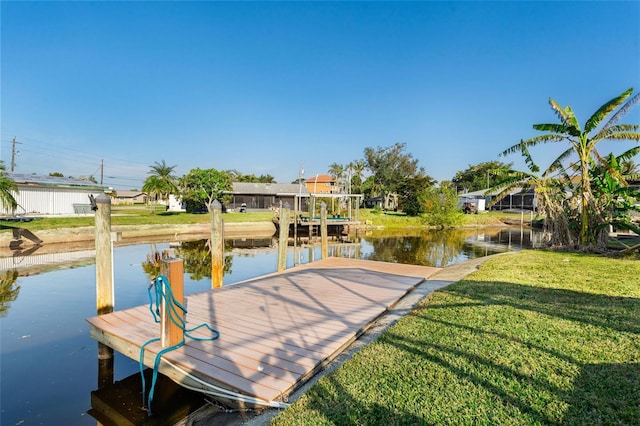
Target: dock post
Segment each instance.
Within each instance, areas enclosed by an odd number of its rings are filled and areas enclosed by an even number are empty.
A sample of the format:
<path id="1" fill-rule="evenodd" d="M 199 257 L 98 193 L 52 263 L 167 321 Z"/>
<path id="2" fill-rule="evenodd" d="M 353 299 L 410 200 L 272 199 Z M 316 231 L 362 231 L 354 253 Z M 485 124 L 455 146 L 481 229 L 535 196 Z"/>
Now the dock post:
<path id="1" fill-rule="evenodd" d="M 312 239 L 312 234 L 314 234 L 314 226 L 313 224 L 315 220 L 316 216 L 315 217 L 316 211 L 316 200 L 315 196 L 311 196 L 310 198 L 309 221 L 309 232 L 308 237 L 310 244 Z M 317 234 L 313 237 L 314 243 L 317 238 Z"/>
<path id="2" fill-rule="evenodd" d="M 113 260 L 113 256 L 111 236 L 111 200 L 107 195 L 103 193 L 92 199 L 95 203 L 94 207 L 95 211 L 95 238 L 96 260 L 96 303 L 97 315 L 101 315 L 113 312 L 114 306 Z M 105 360 L 113 358 L 113 349 L 99 342 L 98 347 L 98 360 Z"/>
<path id="3" fill-rule="evenodd" d="M 178 325 L 173 322 L 170 317 L 170 309 L 175 314 L 179 315 L 182 320 L 184 320 L 184 314 L 181 309 L 168 306 L 164 298 L 161 307 L 161 343 L 163 348 L 173 346 L 183 341 L 184 335 L 184 330 Z M 163 260 L 162 265 L 163 273 L 168 280 L 168 284 L 171 288 L 174 300 L 184 306 L 184 284 L 183 259 L 172 258 Z"/>
<path id="4" fill-rule="evenodd" d="M 299 206 L 299 199 L 297 195 L 294 195 L 294 204 L 293 227 L 294 232 L 293 241 L 293 266 L 296 267 L 298 260 L 297 252 L 298 246 L 298 235 L 297 231 L 298 217 L 300 209 Z"/>
<path id="5" fill-rule="evenodd" d="M 289 233 L 290 213 L 290 208 L 288 202 L 284 202 L 286 203 L 280 208 L 279 227 L 278 259 L 277 264 L 277 270 L 278 272 L 282 271 L 286 269 L 286 263 L 288 240 Z"/>
<path id="6" fill-rule="evenodd" d="M 222 215 L 222 205 L 218 200 L 214 200 L 210 205 L 211 217 L 211 237 L 210 241 L 211 245 L 212 267 L 212 288 L 218 288 L 223 286 L 224 264 L 224 231 Z"/>
<path id="7" fill-rule="evenodd" d="M 320 224 L 321 230 L 321 258 L 324 259 L 328 257 L 328 241 L 327 218 L 327 207 L 324 201 L 321 204 L 321 226 Z"/>

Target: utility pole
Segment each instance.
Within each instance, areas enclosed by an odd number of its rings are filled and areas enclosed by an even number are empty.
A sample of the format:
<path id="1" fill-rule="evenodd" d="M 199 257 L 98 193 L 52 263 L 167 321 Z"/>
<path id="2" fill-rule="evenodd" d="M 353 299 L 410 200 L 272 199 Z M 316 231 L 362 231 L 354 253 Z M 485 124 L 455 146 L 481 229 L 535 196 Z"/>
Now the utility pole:
<path id="1" fill-rule="evenodd" d="M 20 144 L 20 142 L 17 142 L 15 136 L 12 141 L 12 153 L 11 158 L 10 171 L 13 172 L 14 172 L 15 164 L 15 156 L 17 152 L 16 151 L 16 144 Z"/>
<path id="2" fill-rule="evenodd" d="M 103 185 L 104 169 L 104 161 L 105 160 L 101 159 L 101 172 L 100 185 Z"/>

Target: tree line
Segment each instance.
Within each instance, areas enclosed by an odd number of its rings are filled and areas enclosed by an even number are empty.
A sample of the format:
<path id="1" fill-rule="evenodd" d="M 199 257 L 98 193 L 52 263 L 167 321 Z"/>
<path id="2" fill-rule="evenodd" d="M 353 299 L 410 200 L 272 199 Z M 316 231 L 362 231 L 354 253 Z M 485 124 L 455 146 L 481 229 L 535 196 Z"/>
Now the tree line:
<path id="1" fill-rule="evenodd" d="M 559 122 L 533 125 L 533 129 L 544 134 L 520 141 L 502 152 L 500 156 L 518 153 L 522 155 L 528 170 L 515 170 L 512 163 L 493 161 L 473 165 L 455 174 L 451 181 L 438 182 L 428 175 L 411 153 L 406 152 L 406 143 L 396 143 L 390 147 L 364 148 L 363 158 L 345 164 L 333 163 L 327 169 L 341 192 L 364 194 L 365 198 L 381 197 L 386 200 L 393 196 L 397 198 L 404 214 L 423 217 L 424 224 L 446 226 L 454 223 L 458 209 L 458 193 L 482 190 L 495 194 L 493 204 L 516 188 L 536 191 L 539 212 L 544 218 L 545 237 L 550 245 L 577 248 L 602 249 L 606 243 L 610 226 L 640 232 L 629 213 L 640 210 L 638 187 L 628 184 L 640 182 L 640 176 L 635 160 L 640 148 L 635 147 L 619 155 L 600 153 L 600 142 L 640 141 L 639 125 L 621 123 L 622 118 L 640 101 L 640 93 L 632 97 L 633 89 L 629 89 L 604 104 L 582 126 L 570 106 L 563 107 L 550 97 L 549 103 Z M 223 200 L 223 192 L 232 190 L 232 182 L 251 182 L 276 183 L 271 175 L 244 174 L 236 170 L 196 169 L 179 178 L 174 175 L 175 168 L 163 160 L 152 165 L 142 188 L 155 201 L 167 200 L 170 194 L 179 195 L 188 205 L 209 207 L 213 200 Z M 566 149 L 544 169 L 535 163 L 529 148 L 548 143 L 562 143 Z M 0 204 L 14 210 L 17 205 L 10 191 L 17 191 L 15 183 L 7 177 L 4 167 L 0 162 Z"/>

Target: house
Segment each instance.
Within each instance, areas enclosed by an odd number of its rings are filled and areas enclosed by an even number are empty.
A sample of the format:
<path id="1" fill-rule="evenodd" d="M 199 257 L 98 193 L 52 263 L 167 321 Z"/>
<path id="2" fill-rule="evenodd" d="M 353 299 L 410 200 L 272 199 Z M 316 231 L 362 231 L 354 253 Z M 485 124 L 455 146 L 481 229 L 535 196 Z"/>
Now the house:
<path id="1" fill-rule="evenodd" d="M 384 196 L 380 196 L 364 199 L 364 206 L 367 208 L 379 208 L 386 211 L 391 210 L 397 211 L 399 206 L 397 194 L 393 193 Z"/>
<path id="2" fill-rule="evenodd" d="M 23 215 L 27 214 L 48 215 L 60 215 L 89 214 L 93 213 L 90 207 L 89 195 L 96 196 L 104 192 L 110 188 L 88 181 L 69 178 L 13 173 L 7 172 L 6 176 L 14 181 L 18 188 L 18 192 L 11 191 L 18 204 L 16 211 L 5 210 L 0 204 L 0 215 Z"/>
<path id="3" fill-rule="evenodd" d="M 279 207 L 280 203 L 289 203 L 290 208 L 294 210 L 294 206 L 296 196 L 300 197 L 303 202 L 302 209 L 305 209 L 309 194 L 304 185 L 294 184 L 262 183 L 233 182 L 231 191 L 224 191 L 230 197 L 230 201 L 225 203 L 228 210 L 239 211 L 241 206 L 244 204 L 247 211 L 252 211 L 267 210 Z"/>
<path id="4" fill-rule="evenodd" d="M 304 181 L 307 191 L 311 194 L 326 194 L 339 193 L 340 189 L 335 179 L 329 175 L 323 174 L 319 174 L 314 177 L 307 179 Z"/>
<path id="5" fill-rule="evenodd" d="M 142 204 L 146 204 L 147 200 L 147 195 L 144 191 L 130 190 L 115 190 L 112 195 L 112 205 L 125 205 Z"/>
<path id="6" fill-rule="evenodd" d="M 537 200 L 533 189 L 522 190 L 521 188 L 515 188 L 496 203 L 490 206 L 490 210 L 537 210 Z M 485 209 L 497 195 L 500 191 L 495 191 L 487 193 L 487 190 L 480 190 L 471 192 L 463 193 L 458 195 L 461 207 L 465 203 L 470 203 L 474 205 L 478 211 L 484 211 Z"/>

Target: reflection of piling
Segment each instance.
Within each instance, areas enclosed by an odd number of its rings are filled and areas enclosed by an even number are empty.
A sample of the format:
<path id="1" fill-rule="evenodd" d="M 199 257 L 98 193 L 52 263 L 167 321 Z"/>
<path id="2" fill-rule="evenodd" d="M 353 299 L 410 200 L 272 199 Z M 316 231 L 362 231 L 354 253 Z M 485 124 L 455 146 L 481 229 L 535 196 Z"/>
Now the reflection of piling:
<path id="1" fill-rule="evenodd" d="M 288 203 L 285 203 L 279 210 L 279 233 L 278 254 L 277 271 L 282 271 L 286 269 L 286 260 L 288 241 L 290 221 L 290 209 Z"/>
<path id="2" fill-rule="evenodd" d="M 113 258 L 112 244 L 111 239 L 111 200 L 106 194 L 100 194 L 95 199 L 95 238 L 96 260 L 96 300 L 97 314 L 101 315 L 112 312 L 114 308 Z M 108 359 L 113 357 L 113 350 L 107 346 L 99 343 L 98 354 L 98 359 Z"/>
<path id="3" fill-rule="evenodd" d="M 321 202 L 321 223 L 320 227 L 321 233 L 321 258 L 324 259 L 328 257 L 328 240 L 327 217 L 327 207 L 325 202 Z"/>
<path id="4" fill-rule="evenodd" d="M 215 200 L 210 204 L 211 218 L 211 238 L 210 242 L 211 246 L 212 266 L 212 288 L 218 288 L 223 286 L 224 260 L 224 239 L 223 230 L 222 207 L 220 201 Z"/>
<path id="5" fill-rule="evenodd" d="M 114 383 L 114 360 L 113 356 L 106 359 L 98 359 L 98 389 L 103 389 L 108 387 Z M 99 347 L 101 345 L 106 348 L 109 348 L 101 343 L 99 343 Z"/>
<path id="6" fill-rule="evenodd" d="M 184 335 L 184 329 L 170 319 L 170 311 L 174 316 L 176 321 L 184 321 L 184 312 L 178 307 L 168 305 L 173 303 L 173 299 L 168 301 L 164 297 L 162 300 L 161 319 L 161 343 L 163 347 L 173 346 L 183 341 Z M 163 273 L 168 281 L 167 285 L 171 286 L 171 293 L 175 301 L 184 307 L 184 294 L 183 259 L 172 258 L 163 260 L 162 265 Z"/>

